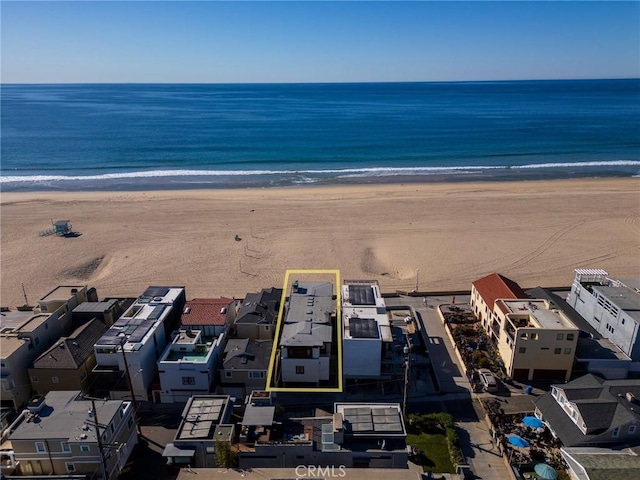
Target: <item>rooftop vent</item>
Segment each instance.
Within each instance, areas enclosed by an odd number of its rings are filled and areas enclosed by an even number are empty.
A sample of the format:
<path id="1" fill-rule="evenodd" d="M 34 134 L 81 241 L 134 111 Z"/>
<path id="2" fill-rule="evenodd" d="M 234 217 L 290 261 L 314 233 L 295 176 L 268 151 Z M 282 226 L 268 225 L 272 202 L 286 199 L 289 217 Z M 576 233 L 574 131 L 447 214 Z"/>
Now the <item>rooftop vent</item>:
<path id="1" fill-rule="evenodd" d="M 627 392 L 625 395 L 626 400 L 631 403 L 635 403 L 635 397 L 633 393 L 631 392 Z"/>
<path id="2" fill-rule="evenodd" d="M 41 411 L 44 407 L 46 404 L 44 395 L 36 395 L 30 399 L 27 405 L 27 409 L 31 412 L 33 413 L 37 413 Z"/>
<path id="3" fill-rule="evenodd" d="M 185 308 L 183 313 L 185 314 L 189 314 L 191 310 L 191 307 L 187 307 Z"/>

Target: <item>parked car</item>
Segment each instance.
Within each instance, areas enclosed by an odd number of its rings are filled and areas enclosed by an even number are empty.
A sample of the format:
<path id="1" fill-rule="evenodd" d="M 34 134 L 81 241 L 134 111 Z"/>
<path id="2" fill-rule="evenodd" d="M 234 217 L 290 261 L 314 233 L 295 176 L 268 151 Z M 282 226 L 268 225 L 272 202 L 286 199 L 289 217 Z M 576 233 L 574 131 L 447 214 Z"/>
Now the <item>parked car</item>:
<path id="1" fill-rule="evenodd" d="M 498 392 L 498 386 L 497 381 L 495 377 L 491 371 L 485 368 L 482 368 L 478 370 L 479 379 L 481 383 L 483 388 L 486 392 L 493 393 Z"/>

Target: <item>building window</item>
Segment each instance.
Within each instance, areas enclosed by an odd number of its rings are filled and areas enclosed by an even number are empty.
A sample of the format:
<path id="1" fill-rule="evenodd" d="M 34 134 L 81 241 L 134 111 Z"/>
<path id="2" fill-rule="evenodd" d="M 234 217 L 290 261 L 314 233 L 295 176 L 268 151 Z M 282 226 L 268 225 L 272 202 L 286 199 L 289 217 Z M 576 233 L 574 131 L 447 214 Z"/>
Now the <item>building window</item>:
<path id="1" fill-rule="evenodd" d="M 520 338 L 526 340 L 528 339 L 528 334 L 524 332 L 520 334 Z"/>
<path id="2" fill-rule="evenodd" d="M 562 350 L 561 348 L 555 348 L 554 350 L 554 354 L 560 354 Z"/>
<path id="3" fill-rule="evenodd" d="M 574 334 L 570 333 L 571 334 L 567 334 L 567 341 L 573 341 L 574 339 Z"/>
<path id="4" fill-rule="evenodd" d="M 248 376 L 249 378 L 254 379 L 260 379 L 264 378 L 265 374 L 265 372 L 263 371 L 249 371 Z"/>
<path id="5" fill-rule="evenodd" d="M 52 376 L 51 379 L 52 383 L 56 384 L 59 383 L 59 378 L 56 376 Z"/>
<path id="6" fill-rule="evenodd" d="M 41 453 L 45 453 L 46 451 L 45 443 L 43 442 L 35 442 L 36 452 Z"/>
<path id="7" fill-rule="evenodd" d="M 619 435 L 620 427 L 616 427 L 613 431 L 612 433 L 612 437 L 615 438 L 617 438 Z"/>
<path id="8" fill-rule="evenodd" d="M 525 354 L 526 352 L 526 347 L 519 347 L 519 353 L 521 354 Z"/>
<path id="9" fill-rule="evenodd" d="M 571 348 L 565 348 L 564 350 L 564 354 L 571 354 Z"/>
<path id="10" fill-rule="evenodd" d="M 532 333 L 531 335 L 531 339 L 533 340 L 537 340 L 538 338 L 538 334 L 536 333 Z"/>
<path id="11" fill-rule="evenodd" d="M 296 366 L 295 373 L 298 374 L 304 374 L 304 366 L 298 366 L 300 365 Z"/>
<path id="12" fill-rule="evenodd" d="M 74 463 L 69 462 L 65 462 L 67 472 L 74 472 L 76 471 Z"/>
<path id="13" fill-rule="evenodd" d="M 38 376 L 32 375 L 31 378 L 31 382 L 34 383 L 38 383 L 39 381 Z"/>
<path id="14" fill-rule="evenodd" d="M 578 416 L 578 412 L 575 410 L 573 410 L 571 414 L 572 419 L 577 420 Z"/>
<path id="15" fill-rule="evenodd" d="M 61 448 L 62 452 L 66 452 L 67 453 L 71 452 L 71 449 L 68 443 L 69 442 L 60 442 L 61 444 Z"/>
<path id="16" fill-rule="evenodd" d="M 556 337 L 557 340 L 563 340 L 564 338 L 564 334 L 562 333 L 558 333 Z"/>
<path id="17" fill-rule="evenodd" d="M 266 331 L 269 331 L 270 329 L 270 325 L 266 325 L 265 328 Z"/>
<path id="18" fill-rule="evenodd" d="M 83 452 L 89 452 L 90 450 L 90 446 L 85 444 L 81 444 L 83 445 L 80 445 L 80 451 Z"/>
<path id="19" fill-rule="evenodd" d="M 182 384 L 185 385 L 195 385 L 195 377 L 191 376 L 183 376 L 182 379 Z"/>
<path id="20" fill-rule="evenodd" d="M 232 378 L 233 373 L 232 371 L 226 370 L 225 373 L 225 377 L 228 378 Z"/>
<path id="21" fill-rule="evenodd" d="M 635 434 L 636 430 L 636 425 L 630 425 L 628 429 L 628 434 L 633 435 L 631 434 Z"/>

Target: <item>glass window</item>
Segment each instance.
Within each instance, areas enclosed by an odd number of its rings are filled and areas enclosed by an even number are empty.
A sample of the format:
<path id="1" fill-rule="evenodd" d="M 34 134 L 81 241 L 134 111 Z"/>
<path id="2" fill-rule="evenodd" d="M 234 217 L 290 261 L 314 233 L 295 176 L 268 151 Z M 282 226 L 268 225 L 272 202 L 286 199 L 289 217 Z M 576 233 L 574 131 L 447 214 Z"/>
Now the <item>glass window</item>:
<path id="1" fill-rule="evenodd" d="M 564 334 L 562 333 L 558 333 L 556 337 L 557 340 L 563 340 L 564 338 Z"/>
<path id="2" fill-rule="evenodd" d="M 564 354 L 571 354 L 571 348 L 565 348 L 564 350 Z"/>
<path id="3" fill-rule="evenodd" d="M 620 428 L 618 427 L 617 427 L 613 430 L 612 435 L 612 437 L 615 438 L 617 438 L 619 435 Z"/>
<path id="4" fill-rule="evenodd" d="M 226 370 L 225 373 L 225 377 L 228 378 L 232 378 L 233 373 L 232 371 Z"/>
<path id="5" fill-rule="evenodd" d="M 56 376 L 52 376 L 51 379 L 52 383 L 56 384 L 59 383 L 59 378 Z"/>
<path id="6" fill-rule="evenodd" d="M 554 350 L 554 354 L 560 354 L 562 350 L 561 348 L 555 348 Z"/>
<path id="7" fill-rule="evenodd" d="M 537 340 L 538 338 L 538 334 L 536 333 L 532 333 L 531 335 L 531 339 L 533 340 Z"/>
<path id="8" fill-rule="evenodd" d="M 182 384 L 185 385 L 195 385 L 195 377 L 191 376 L 183 376 L 182 379 Z"/>
<path id="9" fill-rule="evenodd" d="M 76 471 L 74 463 L 69 462 L 65 462 L 67 472 L 74 472 Z"/>
<path id="10" fill-rule="evenodd" d="M 629 434 L 635 434 L 636 430 L 636 425 L 630 425 L 628 431 Z"/>
<path id="11" fill-rule="evenodd" d="M 519 353 L 522 354 L 526 353 L 526 347 L 519 347 Z"/>
<path id="12" fill-rule="evenodd" d="M 569 333 L 571 334 L 567 334 L 567 340 L 569 341 L 573 341 L 574 339 L 574 334 L 573 334 Z"/>
<path id="13" fill-rule="evenodd" d="M 304 374 L 304 366 L 296 366 L 296 374 Z"/>
<path id="14" fill-rule="evenodd" d="M 31 382 L 34 383 L 38 383 L 39 381 L 38 376 L 32 375 L 31 378 Z"/>
<path id="15" fill-rule="evenodd" d="M 83 452 L 89 452 L 90 450 L 90 446 L 85 444 L 81 445 L 80 446 L 80 451 Z"/>
<path id="16" fill-rule="evenodd" d="M 41 453 L 46 452 L 45 442 L 35 442 L 36 452 Z"/>
<path id="17" fill-rule="evenodd" d="M 68 443 L 66 442 L 61 442 L 61 448 L 62 452 L 71 452 L 71 449 Z"/>

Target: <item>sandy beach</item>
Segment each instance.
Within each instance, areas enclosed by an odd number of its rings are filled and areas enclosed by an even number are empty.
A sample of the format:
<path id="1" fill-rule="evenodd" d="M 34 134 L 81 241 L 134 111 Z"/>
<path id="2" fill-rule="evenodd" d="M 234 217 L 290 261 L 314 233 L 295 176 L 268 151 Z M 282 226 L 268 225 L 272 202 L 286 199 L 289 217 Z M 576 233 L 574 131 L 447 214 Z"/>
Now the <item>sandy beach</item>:
<path id="1" fill-rule="evenodd" d="M 23 304 L 22 282 L 31 304 L 59 284 L 86 284 L 97 288 L 99 296 L 139 296 L 148 285 L 186 285 L 187 297 L 243 296 L 264 287 L 281 286 L 286 269 L 339 269 L 343 278 L 377 278 L 384 291 L 469 289 L 472 281 L 496 270 L 526 287 L 571 285 L 574 267 L 603 268 L 616 277 L 640 276 L 640 178 L 509 182 L 407 184 L 270 189 L 200 190 L 137 192 L 1 193 L 1 305 L 12 306 Z M 58 219 L 69 219 L 79 236 L 63 237 L 38 235 Z"/>

